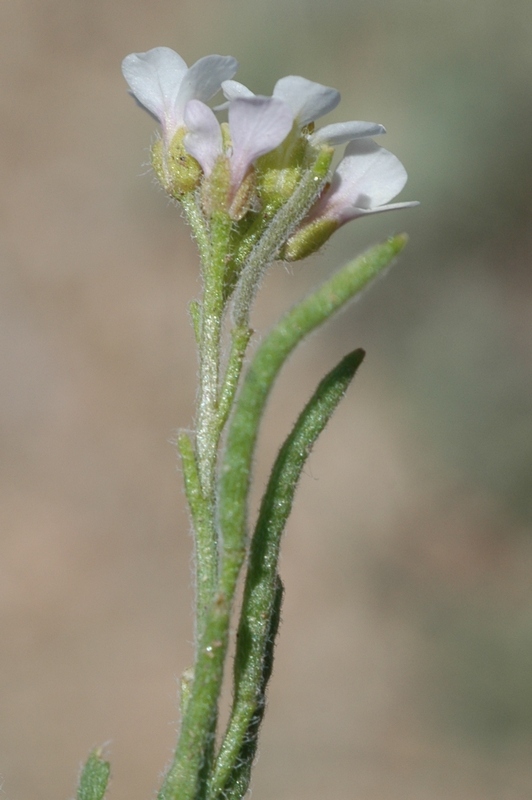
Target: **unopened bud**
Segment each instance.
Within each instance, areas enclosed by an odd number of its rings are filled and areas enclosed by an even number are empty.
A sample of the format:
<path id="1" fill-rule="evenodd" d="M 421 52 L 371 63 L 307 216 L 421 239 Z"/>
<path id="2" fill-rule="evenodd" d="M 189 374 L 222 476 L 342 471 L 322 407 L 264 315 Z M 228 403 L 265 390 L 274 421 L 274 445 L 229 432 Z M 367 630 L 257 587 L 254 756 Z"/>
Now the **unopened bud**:
<path id="1" fill-rule="evenodd" d="M 322 218 L 313 221 L 301 228 L 289 238 L 282 252 L 281 257 L 287 261 L 294 261 L 302 259 L 314 253 L 321 248 L 334 232 L 338 229 L 339 225 L 337 220 L 330 218 Z"/>
<path id="2" fill-rule="evenodd" d="M 277 148 L 261 157 L 257 163 L 259 192 L 264 205 L 277 208 L 284 204 L 291 196 L 300 180 L 304 169 L 307 147 L 307 140 L 301 134 L 295 125 L 291 132 Z"/>

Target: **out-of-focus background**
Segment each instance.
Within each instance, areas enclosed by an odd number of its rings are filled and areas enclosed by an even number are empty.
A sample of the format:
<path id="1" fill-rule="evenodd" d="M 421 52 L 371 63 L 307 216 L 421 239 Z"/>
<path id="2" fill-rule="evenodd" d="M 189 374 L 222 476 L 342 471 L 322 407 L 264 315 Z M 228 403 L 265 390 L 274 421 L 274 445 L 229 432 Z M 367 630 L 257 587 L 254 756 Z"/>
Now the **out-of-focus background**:
<path id="1" fill-rule="evenodd" d="M 259 93 L 270 94 L 277 77 L 296 73 L 340 89 L 343 103 L 325 122 L 353 118 L 385 123 L 386 145 L 404 161 L 411 179 L 399 199 L 420 199 L 420 208 L 355 222 L 341 230 L 321 255 L 287 270 L 276 265 L 266 281 L 253 322 L 262 331 L 294 300 L 355 253 L 392 232 L 407 230 L 412 238 L 398 265 L 357 304 L 307 343 L 286 368 L 272 402 L 257 464 L 257 485 L 263 485 L 276 447 L 322 374 L 350 348 L 365 346 L 368 359 L 305 470 L 281 560 L 287 600 L 253 794 L 259 800 L 520 800 L 532 795 L 532 317 L 531 231 L 532 181 L 532 6 L 529 0 L 327 0 L 112 0 L 3 0 L 0 6 L 1 206 L 0 255 L 0 643 L 0 772 L 4 797 L 14 800 L 72 798 L 80 762 L 94 745 L 110 740 L 114 777 L 109 800 L 151 797 L 175 740 L 177 679 L 191 659 L 190 537 L 174 446 L 175 430 L 192 425 L 196 363 L 186 304 L 198 293 L 197 257 L 178 212 L 153 185 L 146 163 L 155 123 L 129 99 L 119 68 L 123 55 L 164 44 L 173 47 L 190 63 L 211 52 L 235 55 L 241 62 L 238 78 Z"/>

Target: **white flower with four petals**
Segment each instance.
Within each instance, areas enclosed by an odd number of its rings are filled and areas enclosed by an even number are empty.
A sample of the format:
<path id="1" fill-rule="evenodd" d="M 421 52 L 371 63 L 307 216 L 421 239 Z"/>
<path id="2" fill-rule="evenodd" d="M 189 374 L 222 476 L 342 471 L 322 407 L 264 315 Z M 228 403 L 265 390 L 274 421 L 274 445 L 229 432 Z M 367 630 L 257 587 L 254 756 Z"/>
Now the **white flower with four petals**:
<path id="1" fill-rule="evenodd" d="M 370 139 L 361 139 L 349 143 L 328 187 L 314 206 L 305 222 L 311 222 L 317 219 L 333 219 L 340 225 L 361 216 L 397 209 L 417 206 L 419 202 L 415 201 L 388 204 L 400 192 L 407 182 L 407 171 L 396 156 Z"/>
<path id="2" fill-rule="evenodd" d="M 231 56 L 212 55 L 201 58 L 189 68 L 183 59 L 172 49 L 165 47 L 156 47 L 144 53 L 134 53 L 125 57 L 122 63 L 122 71 L 133 95 L 140 104 L 158 120 L 161 125 L 164 144 L 168 146 L 178 129 L 184 125 L 184 111 L 189 100 L 196 99 L 205 102 L 211 99 L 219 90 L 223 81 L 233 76 L 238 68 L 238 62 Z"/>
<path id="3" fill-rule="evenodd" d="M 277 81 L 272 96 L 285 102 L 291 109 L 294 122 L 299 131 L 334 109 L 340 101 L 340 93 L 334 89 L 298 76 L 287 76 Z M 384 126 L 376 123 L 357 121 L 335 123 L 325 126 L 309 135 L 309 141 L 314 145 L 328 144 L 332 146 L 342 144 L 356 138 L 376 136 L 386 132 Z M 222 91 L 229 102 L 239 97 L 254 97 L 253 92 L 239 82 L 232 80 L 222 81 Z M 228 105 L 223 104 L 220 109 Z"/>
<path id="4" fill-rule="evenodd" d="M 158 47 L 144 53 L 130 54 L 123 60 L 122 71 L 134 98 L 161 123 L 164 147 L 168 148 L 177 131 L 185 127 L 184 147 L 198 162 L 207 178 L 211 173 L 218 158 L 227 155 L 230 169 L 230 199 L 234 196 L 255 160 L 278 147 L 295 127 L 298 136 L 317 119 L 333 110 L 340 100 L 339 91 L 298 76 L 287 76 L 276 82 L 272 97 L 257 96 L 242 84 L 231 79 L 239 64 L 230 56 L 211 55 L 200 59 L 189 68 L 177 53 L 166 47 Z M 407 179 L 406 169 L 393 154 L 376 144 L 370 137 L 386 133 L 381 124 L 359 121 L 330 124 L 306 135 L 312 147 L 333 146 L 348 143 L 343 157 L 333 175 L 331 182 L 310 211 L 303 225 L 322 219 L 332 219 L 339 225 L 361 216 L 390 210 L 415 206 L 417 202 L 388 203 L 403 189 Z M 228 107 L 231 148 L 225 154 L 221 127 L 213 111 L 206 104 L 221 87 L 228 102 L 216 109 Z"/>

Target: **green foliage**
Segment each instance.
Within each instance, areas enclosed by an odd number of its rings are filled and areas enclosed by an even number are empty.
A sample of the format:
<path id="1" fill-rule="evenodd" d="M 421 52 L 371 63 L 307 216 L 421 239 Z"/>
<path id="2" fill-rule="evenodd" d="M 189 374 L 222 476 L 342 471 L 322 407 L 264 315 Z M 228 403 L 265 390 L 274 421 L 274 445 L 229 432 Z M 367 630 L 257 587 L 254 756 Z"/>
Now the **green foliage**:
<path id="1" fill-rule="evenodd" d="M 273 662 L 273 647 L 279 619 L 282 588 L 277 569 L 281 537 L 290 513 L 298 481 L 307 458 L 317 438 L 324 428 L 345 392 L 364 356 L 363 350 L 357 350 L 347 356 L 322 381 L 300 415 L 292 431 L 282 446 L 275 463 L 263 498 L 255 531 L 251 544 L 244 596 L 238 632 L 234 671 L 234 698 L 230 721 L 222 745 L 209 791 L 209 798 L 233 796 L 243 797 L 248 787 L 252 763 L 256 750 L 258 733 L 265 706 L 265 693 Z"/>
<path id="2" fill-rule="evenodd" d="M 77 800 L 103 800 L 108 784 L 110 773 L 110 763 L 106 761 L 102 758 L 102 750 L 98 748 L 93 751 L 90 755 L 82 770 L 77 793 Z"/>

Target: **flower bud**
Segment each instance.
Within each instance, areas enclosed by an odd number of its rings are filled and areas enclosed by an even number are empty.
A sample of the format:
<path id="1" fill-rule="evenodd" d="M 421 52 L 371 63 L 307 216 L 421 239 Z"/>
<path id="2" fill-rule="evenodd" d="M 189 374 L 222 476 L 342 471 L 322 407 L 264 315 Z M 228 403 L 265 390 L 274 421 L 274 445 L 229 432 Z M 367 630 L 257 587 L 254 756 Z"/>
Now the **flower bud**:
<path id="1" fill-rule="evenodd" d="M 291 132 L 284 141 L 274 150 L 261 157 L 257 162 L 258 176 L 258 187 L 261 199 L 265 206 L 277 208 L 284 204 L 291 196 L 300 180 L 303 171 L 307 148 L 307 140 L 301 136 L 298 129 L 294 126 Z"/>
<path id="2" fill-rule="evenodd" d="M 294 261 L 302 259 L 314 253 L 323 246 L 323 245 L 338 228 L 339 224 L 335 219 L 329 218 L 321 218 L 311 222 L 300 229 L 289 238 L 282 252 L 281 257 L 287 261 Z"/>

